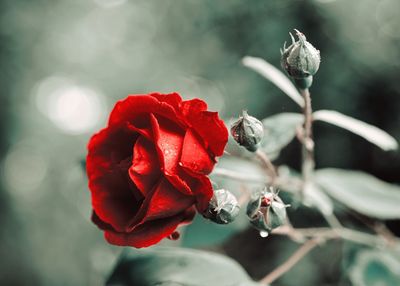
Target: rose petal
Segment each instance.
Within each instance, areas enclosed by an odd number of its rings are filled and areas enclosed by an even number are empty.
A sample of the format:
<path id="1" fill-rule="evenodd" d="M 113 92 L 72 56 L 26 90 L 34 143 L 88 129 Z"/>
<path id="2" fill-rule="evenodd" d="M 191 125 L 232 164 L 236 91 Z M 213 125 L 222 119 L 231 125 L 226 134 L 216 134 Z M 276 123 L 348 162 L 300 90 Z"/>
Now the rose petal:
<path id="1" fill-rule="evenodd" d="M 178 112 L 180 109 L 180 105 L 182 101 L 182 99 L 178 93 L 163 94 L 157 93 L 151 93 L 150 96 L 157 98 L 160 102 L 164 102 L 170 105 Z"/>
<path id="2" fill-rule="evenodd" d="M 101 219 L 107 223 L 111 224 L 113 228 L 119 231 L 123 231 L 136 214 L 141 204 L 142 199 L 138 199 L 135 195 L 132 188 L 129 184 L 129 180 L 126 169 L 124 173 L 117 169 L 118 170 L 113 170 L 96 179 L 89 182 L 89 186 L 92 194 L 92 204 L 93 208 Z M 135 192 L 140 194 L 138 189 Z"/>
<path id="3" fill-rule="evenodd" d="M 181 223 L 186 223 L 192 220 L 195 214 L 194 208 L 190 208 L 182 213 L 169 218 L 160 219 L 153 221 L 148 222 L 143 224 L 136 228 L 133 232 L 129 233 L 123 233 L 117 232 L 110 230 L 105 230 L 105 237 L 108 242 L 115 245 L 124 246 L 130 246 L 138 248 L 150 246 L 157 243 L 164 238 L 165 238 L 172 234 Z"/>
<path id="4" fill-rule="evenodd" d="M 165 102 L 159 101 L 156 97 L 145 95 L 131 95 L 126 98 L 117 102 L 110 115 L 109 122 L 108 121 L 109 126 L 113 125 L 124 124 L 127 122 L 131 122 L 135 120 L 139 117 L 143 115 L 147 115 L 151 113 L 161 115 L 174 121 L 177 117 L 175 110 L 172 106 Z"/>
<path id="5" fill-rule="evenodd" d="M 158 153 L 161 169 L 165 176 L 177 189 L 186 194 L 191 194 L 191 190 L 185 181 L 179 176 L 180 168 L 179 164 L 184 136 L 184 131 L 179 127 L 168 119 L 164 118 L 157 119 L 153 114 L 151 117 L 151 121 L 153 129 L 153 137 Z"/>
<path id="6" fill-rule="evenodd" d="M 127 129 L 133 131 L 131 132 L 136 132 L 148 139 L 152 141 L 152 130 L 150 122 L 150 114 L 142 114 L 136 118 L 126 122 L 125 123 Z"/>
<path id="7" fill-rule="evenodd" d="M 140 136 L 136 142 L 133 149 L 133 160 L 132 165 L 129 169 L 129 175 L 132 180 L 144 196 L 150 192 L 159 180 L 161 173 L 156 150 L 154 144 L 144 137 Z"/>
<path id="8" fill-rule="evenodd" d="M 125 231 L 130 232 L 140 225 L 148 221 L 171 217 L 179 213 L 192 206 L 195 201 L 195 197 L 186 195 L 175 189 L 175 188 L 167 179 L 163 178 L 155 189 L 150 193 L 146 197 L 140 209 L 135 218 L 130 225 Z"/>
<path id="9" fill-rule="evenodd" d="M 217 112 L 211 112 L 207 111 L 207 106 L 205 102 L 199 99 L 195 99 L 191 100 L 182 102 L 182 112 L 185 117 L 187 122 L 196 132 L 204 140 L 205 148 L 210 150 L 214 156 L 221 156 L 223 153 L 226 144 L 228 140 L 228 132 L 226 127 L 223 121 L 219 119 Z"/>
<path id="10" fill-rule="evenodd" d="M 201 175 L 194 178 L 193 176 L 190 185 L 191 188 L 193 193 L 196 197 L 196 206 L 199 212 L 201 213 L 206 210 L 213 195 L 213 189 L 210 181 L 208 177 L 206 176 Z"/>
<path id="11" fill-rule="evenodd" d="M 88 176 L 90 180 L 102 175 L 110 169 L 112 165 L 118 164 L 121 161 L 132 155 L 132 148 L 138 136 L 137 134 L 125 128 L 105 128 L 91 137 L 88 146 L 88 154 L 86 160 L 86 167 Z"/>
<path id="12" fill-rule="evenodd" d="M 97 215 L 95 211 L 93 209 L 91 219 L 92 221 L 99 229 L 104 230 L 110 230 L 115 231 L 111 225 L 101 220 L 101 218 Z"/>
<path id="13" fill-rule="evenodd" d="M 185 135 L 182 149 L 182 153 L 180 161 L 180 165 L 185 168 L 190 170 L 195 173 L 202 174 L 209 174 L 212 170 L 214 166 L 215 162 L 210 157 L 209 153 L 207 152 L 197 136 L 191 129 L 188 129 Z"/>
<path id="14" fill-rule="evenodd" d="M 143 199 L 139 191 L 131 182 L 128 176 L 128 169 L 130 165 L 130 156 L 132 148 L 137 135 L 124 129 L 104 129 L 91 138 L 88 148 L 89 150 L 87 158 L 87 172 L 89 179 L 89 187 L 91 191 L 92 201 L 92 206 L 102 220 L 110 224 L 117 230 L 124 230 L 126 226 L 132 219 L 135 215 Z"/>

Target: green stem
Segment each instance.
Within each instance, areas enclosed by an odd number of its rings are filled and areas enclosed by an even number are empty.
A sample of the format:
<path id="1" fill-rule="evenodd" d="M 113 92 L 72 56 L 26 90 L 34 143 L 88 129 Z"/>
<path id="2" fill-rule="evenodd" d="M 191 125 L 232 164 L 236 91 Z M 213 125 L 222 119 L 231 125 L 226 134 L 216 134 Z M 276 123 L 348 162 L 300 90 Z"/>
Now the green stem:
<path id="1" fill-rule="evenodd" d="M 313 174 L 315 166 L 314 155 L 314 142 L 312 136 L 312 114 L 311 99 L 310 94 L 308 89 L 301 89 L 300 92 L 304 99 L 305 103 L 303 110 L 304 117 L 303 132 L 303 136 L 302 145 L 303 143 L 302 152 L 302 173 L 303 179 L 305 184 L 309 183 Z M 303 190 L 304 193 L 304 187 Z"/>
<path id="2" fill-rule="evenodd" d="M 270 181 L 271 185 L 275 185 L 277 178 L 278 180 L 278 175 L 275 167 L 271 161 L 268 157 L 267 154 L 259 149 L 255 152 L 255 153 L 262 163 L 267 173 L 270 178 Z"/>

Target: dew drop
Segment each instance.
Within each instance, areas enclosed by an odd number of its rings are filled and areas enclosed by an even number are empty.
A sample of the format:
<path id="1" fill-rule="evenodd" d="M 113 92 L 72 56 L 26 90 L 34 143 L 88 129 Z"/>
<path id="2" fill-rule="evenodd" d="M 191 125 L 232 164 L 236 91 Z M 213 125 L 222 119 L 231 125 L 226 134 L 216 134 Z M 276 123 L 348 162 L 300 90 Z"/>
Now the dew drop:
<path id="1" fill-rule="evenodd" d="M 262 238 L 264 238 L 268 237 L 269 233 L 268 235 L 268 232 L 264 231 L 260 231 L 260 233 L 259 233 Z"/>

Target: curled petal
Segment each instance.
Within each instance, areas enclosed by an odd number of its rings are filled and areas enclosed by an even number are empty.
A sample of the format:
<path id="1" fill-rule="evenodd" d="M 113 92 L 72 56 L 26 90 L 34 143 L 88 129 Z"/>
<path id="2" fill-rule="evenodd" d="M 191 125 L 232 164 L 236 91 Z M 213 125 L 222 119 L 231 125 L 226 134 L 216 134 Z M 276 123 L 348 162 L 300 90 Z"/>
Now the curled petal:
<path id="1" fill-rule="evenodd" d="M 133 160 L 132 165 L 129 169 L 129 175 L 132 180 L 140 191 L 145 196 L 152 190 L 154 186 L 159 180 L 161 174 L 160 169 L 160 165 L 158 161 L 157 153 L 153 143 L 144 137 L 139 137 L 139 139 L 137 140 L 133 149 Z"/>
<path id="2" fill-rule="evenodd" d="M 110 230 L 105 230 L 105 237 L 108 242 L 115 245 L 124 246 L 132 246 L 138 248 L 147 247 L 157 243 L 164 238 L 165 238 L 172 234 L 180 224 L 184 224 L 193 219 L 195 212 L 192 207 L 179 214 L 168 218 L 159 219 L 143 224 L 138 227 L 133 231 L 129 233 L 123 233 Z"/>
<path id="3" fill-rule="evenodd" d="M 197 99 L 182 102 L 182 112 L 189 126 L 191 126 L 193 130 L 195 130 L 203 141 L 205 148 L 209 150 L 214 156 L 221 156 L 223 153 L 226 144 L 228 140 L 228 132 L 226 127 L 224 123 L 218 116 L 218 112 L 211 112 L 207 111 L 207 106 L 205 102 L 201 100 Z"/>
<path id="4" fill-rule="evenodd" d="M 161 102 L 163 102 L 168 104 L 174 108 L 177 113 L 180 110 L 180 106 L 182 101 L 182 99 L 178 93 L 163 94 L 157 93 L 152 93 L 149 95 L 156 98 Z"/>
<path id="5" fill-rule="evenodd" d="M 131 95 L 126 98 L 117 102 L 110 115 L 109 122 L 108 121 L 109 126 L 123 124 L 127 122 L 131 122 L 135 120 L 143 115 L 156 114 L 163 116 L 172 120 L 175 120 L 177 117 L 176 113 L 173 107 L 169 103 L 159 101 L 156 97 L 145 95 Z"/>
<path id="6" fill-rule="evenodd" d="M 179 176 L 180 170 L 179 164 L 183 142 L 184 132 L 181 128 L 169 120 L 162 118 L 158 119 L 152 114 L 151 120 L 153 131 L 153 135 L 160 163 L 161 169 L 166 178 L 180 191 L 186 194 L 190 194 L 192 193 L 186 182 Z"/>
<path id="7" fill-rule="evenodd" d="M 160 182 L 154 189 L 152 192 L 147 195 L 142 205 L 135 218 L 131 221 L 130 226 L 125 231 L 130 232 L 136 228 L 140 225 L 146 222 L 159 219 L 166 218 L 176 215 L 189 208 L 193 205 L 195 201 L 195 197 L 186 195 L 176 190 L 172 184 L 168 180 L 164 178 Z"/>
<path id="8" fill-rule="evenodd" d="M 126 130 L 122 129 L 113 130 L 105 129 L 92 137 L 88 145 L 89 152 L 87 158 L 87 172 L 89 179 L 89 187 L 91 191 L 92 205 L 94 209 L 102 220 L 110 224 L 117 230 L 123 230 L 138 210 L 138 206 L 143 199 L 136 187 L 130 181 L 128 174 L 128 170 L 130 163 L 126 158 L 130 158 L 128 154 L 131 154 L 132 145 L 137 136 Z"/>
<path id="9" fill-rule="evenodd" d="M 210 156 L 210 155 L 204 147 L 197 135 L 189 128 L 186 133 L 184 138 L 180 163 L 181 166 L 195 173 L 202 174 L 209 174 L 212 170 L 214 166 L 215 162 Z"/>

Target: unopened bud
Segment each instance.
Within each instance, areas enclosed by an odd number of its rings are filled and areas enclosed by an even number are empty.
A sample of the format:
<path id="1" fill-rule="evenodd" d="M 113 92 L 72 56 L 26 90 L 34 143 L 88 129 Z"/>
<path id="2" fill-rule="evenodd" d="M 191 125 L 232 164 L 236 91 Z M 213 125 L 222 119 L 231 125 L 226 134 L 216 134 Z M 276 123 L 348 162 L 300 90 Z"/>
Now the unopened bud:
<path id="1" fill-rule="evenodd" d="M 246 111 L 243 111 L 242 114 L 237 121 L 234 122 L 231 127 L 231 133 L 236 142 L 240 145 L 244 147 L 248 150 L 252 152 L 257 151 L 259 144 L 263 138 L 264 134 L 264 128 L 262 122 L 256 118 L 248 115 Z"/>
<path id="2" fill-rule="evenodd" d="M 286 49 L 286 41 L 283 48 L 281 51 L 281 63 L 282 67 L 295 81 L 297 85 L 301 88 L 308 88 L 312 83 L 312 76 L 318 71 L 320 63 L 320 52 L 310 43 L 306 39 L 305 35 L 297 30 L 295 30 L 297 36 L 299 40 L 296 42 L 291 32 L 290 35 L 292 40 L 292 44 Z"/>
<path id="3" fill-rule="evenodd" d="M 204 217 L 209 219 L 219 224 L 227 224 L 231 222 L 236 218 L 239 213 L 240 208 L 237 200 L 235 196 L 230 192 L 221 188 L 220 190 L 215 190 L 212 198 L 207 209 L 203 214 Z"/>
<path id="4" fill-rule="evenodd" d="M 284 204 L 277 194 L 272 191 L 268 191 L 266 188 L 262 191 L 254 193 L 251 199 L 248 204 L 247 209 L 247 215 L 249 218 L 251 223 L 255 228 L 259 230 L 263 237 L 267 236 L 272 230 L 284 224 L 285 224 L 287 216 L 286 209 L 287 205 Z"/>

